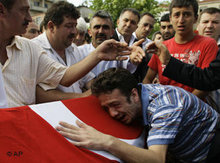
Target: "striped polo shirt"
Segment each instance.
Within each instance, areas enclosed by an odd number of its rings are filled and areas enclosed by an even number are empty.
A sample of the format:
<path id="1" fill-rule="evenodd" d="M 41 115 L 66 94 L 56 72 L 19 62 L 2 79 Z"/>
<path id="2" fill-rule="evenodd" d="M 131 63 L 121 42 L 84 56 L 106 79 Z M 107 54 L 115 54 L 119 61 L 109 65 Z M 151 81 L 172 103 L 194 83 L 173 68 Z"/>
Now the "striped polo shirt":
<path id="1" fill-rule="evenodd" d="M 210 143 L 214 136 L 215 130 L 215 126 L 217 122 L 218 117 L 218 113 L 214 110 L 208 105 L 194 95 L 178 87 L 170 86 L 165 86 L 157 84 L 147 84 L 142 86 L 142 90 L 141 94 L 142 98 L 143 116 L 144 124 L 150 127 L 149 133 L 147 141 L 148 146 L 155 145 L 169 145 L 168 150 L 179 159 L 185 162 L 202 162 L 206 159 L 211 143 Z"/>

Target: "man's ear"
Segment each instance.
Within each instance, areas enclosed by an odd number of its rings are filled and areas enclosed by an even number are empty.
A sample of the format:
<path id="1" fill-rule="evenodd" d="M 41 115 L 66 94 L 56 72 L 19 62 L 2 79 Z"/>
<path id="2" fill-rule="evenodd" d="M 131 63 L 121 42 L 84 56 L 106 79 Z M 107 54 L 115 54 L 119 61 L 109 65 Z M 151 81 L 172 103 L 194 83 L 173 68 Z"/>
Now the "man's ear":
<path id="1" fill-rule="evenodd" d="M 6 10 L 6 9 L 2 3 L 0 1 L 0 16 L 3 16 Z"/>
<path id="2" fill-rule="evenodd" d="M 131 92 L 131 96 L 132 98 L 135 102 L 139 101 L 139 96 L 137 88 L 133 88 Z"/>
<path id="3" fill-rule="evenodd" d="M 92 37 L 91 29 L 89 27 L 88 32 L 89 36 Z"/>
<path id="4" fill-rule="evenodd" d="M 55 25 L 52 21 L 49 21 L 47 24 L 47 29 L 49 29 L 52 33 L 54 31 Z"/>

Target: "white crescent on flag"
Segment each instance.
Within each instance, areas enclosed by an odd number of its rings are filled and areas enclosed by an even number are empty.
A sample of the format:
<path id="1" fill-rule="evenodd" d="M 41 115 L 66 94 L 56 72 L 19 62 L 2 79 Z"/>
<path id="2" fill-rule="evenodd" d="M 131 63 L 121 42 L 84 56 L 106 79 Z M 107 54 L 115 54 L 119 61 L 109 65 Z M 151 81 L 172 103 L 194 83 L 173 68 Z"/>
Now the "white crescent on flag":
<path id="1" fill-rule="evenodd" d="M 87 124 L 92 126 L 103 133 L 110 134 L 130 144 L 143 148 L 144 146 L 144 136 L 142 128 L 136 125 L 131 126 L 127 126 L 111 118 L 101 107 L 98 101 L 95 97 L 91 96 L 90 97 L 60 101 L 35 105 L 19 107 L 15 108 L 3 109 L 0 110 L 0 162 L 62 162 L 113 162 L 122 162 L 119 159 L 107 152 L 90 150 L 76 147 L 70 143 L 54 129 L 61 120 L 71 124 L 76 125 L 75 122 L 77 119 Z"/>

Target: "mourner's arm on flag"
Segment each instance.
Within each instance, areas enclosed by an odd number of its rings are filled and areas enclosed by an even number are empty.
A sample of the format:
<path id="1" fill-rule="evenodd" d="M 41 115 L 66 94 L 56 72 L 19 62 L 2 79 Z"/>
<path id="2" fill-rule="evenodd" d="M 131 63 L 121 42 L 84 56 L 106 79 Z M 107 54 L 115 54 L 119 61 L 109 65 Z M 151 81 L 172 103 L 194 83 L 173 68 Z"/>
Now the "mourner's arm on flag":
<path id="1" fill-rule="evenodd" d="M 143 163 L 147 162 L 152 163 L 164 163 L 165 161 L 167 149 L 167 145 L 153 145 L 148 148 L 150 149 L 145 149 L 139 148 L 135 146 L 130 145 L 110 135 L 104 134 L 98 131 L 92 127 L 78 121 L 76 121 L 77 127 L 64 122 L 60 122 L 61 127 L 56 127 L 59 132 L 59 133 L 68 138 L 74 141 L 71 143 L 73 144 L 80 147 L 97 150 L 102 150 L 107 151 L 111 153 L 120 159 L 126 162 L 135 162 L 139 163 L 143 162 Z"/>
<path id="2" fill-rule="evenodd" d="M 69 93 L 63 92 L 59 90 L 54 89 L 50 90 L 45 90 L 41 88 L 41 87 L 37 85 L 36 90 L 36 103 L 39 103 L 48 102 L 61 100 L 72 99 L 77 98 L 86 97 L 90 95 L 91 95 L 91 90 L 87 90 L 86 92 L 80 93 Z"/>
<path id="3" fill-rule="evenodd" d="M 124 56 L 126 55 L 130 55 L 131 51 L 131 48 L 128 47 L 126 43 L 121 43 L 114 40 L 106 40 L 84 59 L 77 63 L 69 67 L 66 71 L 63 77 L 60 82 L 61 85 L 65 86 L 69 86 L 81 78 L 85 75 L 95 66 L 102 60 L 124 60 L 128 58 Z"/>

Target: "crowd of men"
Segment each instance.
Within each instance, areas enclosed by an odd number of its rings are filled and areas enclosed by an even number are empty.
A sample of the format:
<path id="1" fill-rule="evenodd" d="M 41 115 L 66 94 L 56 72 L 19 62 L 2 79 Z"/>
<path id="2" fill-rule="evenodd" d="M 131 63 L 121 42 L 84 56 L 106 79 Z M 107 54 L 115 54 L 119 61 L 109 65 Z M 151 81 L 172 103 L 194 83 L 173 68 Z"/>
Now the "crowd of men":
<path id="1" fill-rule="evenodd" d="M 118 17 L 116 29 L 110 14 L 106 11 L 100 10 L 93 15 L 89 23 L 89 28 L 74 5 L 63 1 L 54 3 L 47 11 L 41 25 L 41 29 L 33 22 L 29 11 L 30 7 L 28 0 L 0 0 L 0 63 L 1 68 L 0 75 L 0 108 L 14 107 L 38 103 L 83 97 L 91 95 L 97 96 L 103 108 L 108 112 L 110 116 L 126 124 L 141 120 L 148 134 L 147 141 L 148 149 L 142 149 L 127 144 L 109 135 L 104 134 L 83 123 L 77 122 L 78 127 L 62 122 L 58 129 L 62 135 L 74 140 L 73 144 L 83 147 L 98 150 L 105 150 L 127 162 L 165 162 L 167 153 L 171 153 L 177 160 L 187 162 L 218 162 L 220 155 L 220 130 L 219 125 L 220 97 L 220 49 L 220 8 L 205 8 L 198 16 L 198 2 L 194 0 L 172 0 L 169 9 L 169 13 L 163 15 L 159 20 L 160 30 L 154 33 L 152 39 L 148 38 L 152 31 L 156 22 L 155 16 L 148 12 L 140 14 L 135 8 L 125 8 Z M 91 43 L 87 40 L 86 35 L 91 36 Z M 193 28 L 197 22 L 197 30 Z"/>

